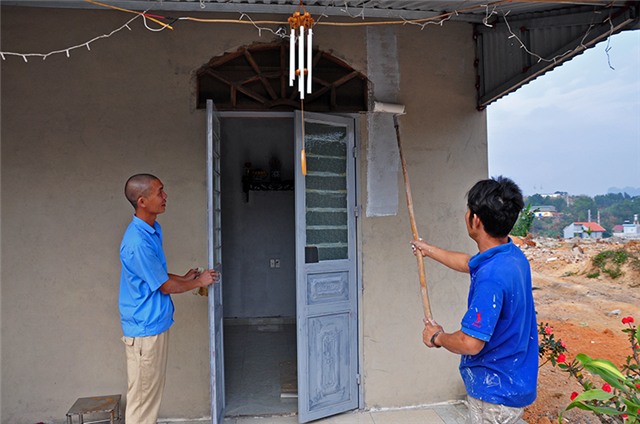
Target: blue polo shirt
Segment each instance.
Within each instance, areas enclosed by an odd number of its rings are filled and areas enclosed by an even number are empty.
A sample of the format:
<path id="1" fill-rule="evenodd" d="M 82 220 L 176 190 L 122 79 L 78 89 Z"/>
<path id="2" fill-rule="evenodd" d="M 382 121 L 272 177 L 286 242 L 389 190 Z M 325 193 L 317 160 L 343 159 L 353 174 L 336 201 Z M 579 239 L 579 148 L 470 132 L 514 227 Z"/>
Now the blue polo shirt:
<path id="1" fill-rule="evenodd" d="M 119 303 L 122 329 L 125 336 L 130 337 L 139 337 L 157 335 L 167 330 L 173 323 L 174 306 L 170 296 L 161 292 L 158 288 L 169 279 L 167 271 L 166 261 L 162 246 L 162 230 L 159 222 L 154 222 L 153 228 L 135 215 L 124 234 L 120 248 L 121 272 Z"/>
<path id="2" fill-rule="evenodd" d="M 511 407 L 524 407 L 535 401 L 538 369 L 538 340 L 536 319 L 532 289 L 530 265 L 522 251 L 509 240 L 509 242 L 473 256 L 469 262 L 471 282 L 468 300 L 468 309 L 461 323 L 463 333 L 486 342 L 485 347 L 476 355 L 463 355 L 460 364 L 460 371 L 468 393 L 472 397 L 491 403 L 505 405 Z"/>

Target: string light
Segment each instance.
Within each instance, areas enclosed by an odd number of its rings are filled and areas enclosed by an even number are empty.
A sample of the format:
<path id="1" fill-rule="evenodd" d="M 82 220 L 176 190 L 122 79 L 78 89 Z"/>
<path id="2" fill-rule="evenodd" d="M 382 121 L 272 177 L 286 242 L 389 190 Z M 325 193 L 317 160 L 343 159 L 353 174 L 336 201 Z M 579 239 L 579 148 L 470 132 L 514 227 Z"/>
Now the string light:
<path id="1" fill-rule="evenodd" d="M 56 54 L 65 53 L 68 58 L 70 57 L 70 51 L 80 48 L 86 47 L 90 51 L 90 44 L 100 39 L 107 38 L 126 28 L 126 29 L 131 30 L 129 26 L 134 20 L 139 18 L 140 14 L 128 21 L 123 25 L 109 33 L 98 36 L 86 42 L 70 47 L 58 50 L 55 50 L 48 53 L 28 53 L 6 52 L 0 52 L 0 56 L 2 60 L 6 60 L 5 56 L 15 56 L 22 57 L 25 62 L 28 62 L 28 57 L 42 57 L 43 61 L 48 57 Z"/>
<path id="2" fill-rule="evenodd" d="M 350 17 L 354 19 L 358 17 L 361 17 L 363 21 L 365 18 L 365 8 L 366 4 L 364 2 L 361 10 L 357 15 L 353 15 L 349 12 L 348 8 L 349 8 L 347 1 L 345 1 L 344 4 L 344 9 L 340 9 L 341 11 L 342 12 L 346 14 Z"/>
<path id="3" fill-rule="evenodd" d="M 509 34 L 509 39 L 515 38 L 520 45 L 520 48 L 524 50 L 527 54 L 538 59 L 537 63 L 543 62 L 556 63 L 558 59 L 560 59 L 575 52 L 582 50 L 586 50 L 587 48 L 584 44 L 584 42 L 594 25 L 593 23 L 589 25 L 578 46 L 572 49 L 570 49 L 549 59 L 547 59 L 529 50 L 519 37 L 513 32 L 508 22 L 507 17 L 510 11 L 508 11 L 502 15 Z M 613 33 L 613 26 L 610 17 L 603 22 L 609 21 L 610 25 L 610 30 L 607 38 L 610 39 Z"/>
<path id="4" fill-rule="evenodd" d="M 94 0 L 83 0 L 89 3 L 137 15 L 124 24 L 111 32 L 96 37 L 77 45 L 45 53 L 23 53 L 0 51 L 0 58 L 5 61 L 7 56 L 13 56 L 22 57 L 26 63 L 30 57 L 42 57 L 43 60 L 52 55 L 65 53 L 68 58 L 73 50 L 84 47 L 91 51 L 90 44 L 100 39 L 108 38 L 125 28 L 131 30 L 130 24 L 135 20 L 141 17 L 147 30 L 157 32 L 167 29 L 173 30 L 172 24 L 178 21 L 188 21 L 208 23 L 248 24 L 253 25 L 261 36 L 263 31 L 268 31 L 279 37 L 294 39 L 286 32 L 283 21 L 255 21 L 247 14 L 241 13 L 239 19 L 208 19 L 186 16 L 174 18 L 148 14 L 148 10 L 141 12 L 122 8 L 98 2 Z M 373 21 L 365 22 L 365 5 L 357 15 L 350 14 L 347 1 L 345 0 L 344 7 L 341 11 L 353 19 L 361 17 L 364 22 L 321 22 L 321 18 L 328 16 L 323 12 L 313 25 L 336 26 L 364 26 L 387 25 L 417 25 L 423 29 L 428 25 L 439 25 L 443 27 L 443 23 L 460 14 L 484 8 L 485 16 L 482 21 L 485 26 L 494 27 L 488 22 L 491 17 L 498 14 L 496 10 L 497 6 L 507 3 L 511 3 L 512 0 L 500 0 L 483 5 L 478 5 L 443 13 L 437 16 L 419 19 L 403 19 L 392 21 Z M 541 56 L 529 50 L 519 37 L 512 30 L 507 19 L 508 11 L 502 14 L 509 33 L 508 39 L 515 39 L 526 53 L 538 59 L 538 63 L 542 61 L 555 63 L 561 58 L 580 50 L 586 50 L 584 42 L 594 25 L 590 25 L 577 47 L 548 59 Z M 609 32 L 606 52 L 610 68 L 615 69 L 611 66 L 609 53 L 611 49 L 610 42 L 614 29 L 610 16 L 603 23 L 608 21 L 611 28 Z M 160 28 L 151 28 L 146 20 L 159 24 Z M 260 25 L 278 25 L 277 31 Z M 306 91 L 310 93 L 309 84 L 312 78 L 308 78 Z M 311 61 L 307 60 L 307 70 L 311 70 Z M 205 0 L 200 0 L 200 7 L 205 8 Z M 171 23 L 162 22 L 162 19 L 171 20 Z M 301 92 L 302 99 L 305 93 Z M 306 27 L 309 31 L 312 27 Z M 304 69 L 303 65 L 298 69 Z"/>
<path id="5" fill-rule="evenodd" d="M 610 16 L 608 20 L 610 26 L 610 30 L 609 35 L 607 39 L 607 45 L 605 49 L 605 54 L 607 55 L 608 65 L 610 69 L 615 70 L 615 69 L 611 64 L 611 59 L 609 53 L 612 47 L 610 45 L 611 38 L 611 34 L 612 34 L 614 29 L 613 24 L 613 23 Z"/>

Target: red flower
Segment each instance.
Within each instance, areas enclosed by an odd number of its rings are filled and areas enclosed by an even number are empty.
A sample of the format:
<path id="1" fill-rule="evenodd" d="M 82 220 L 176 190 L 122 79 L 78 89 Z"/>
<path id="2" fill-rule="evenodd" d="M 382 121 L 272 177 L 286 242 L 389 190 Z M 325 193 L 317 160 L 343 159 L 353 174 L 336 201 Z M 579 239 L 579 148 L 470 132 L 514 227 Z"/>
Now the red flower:
<path id="1" fill-rule="evenodd" d="M 628 417 L 628 415 L 627 414 L 623 414 L 620 416 L 624 419 L 622 420 L 626 420 Z"/>
<path id="2" fill-rule="evenodd" d="M 574 391 L 574 392 L 571 393 L 570 398 L 573 401 L 578 395 L 578 393 Z"/>
<path id="3" fill-rule="evenodd" d="M 566 355 L 564 354 L 559 354 L 557 358 L 557 362 L 560 363 L 565 363 L 566 361 Z"/>
<path id="4" fill-rule="evenodd" d="M 610 385 L 611 384 L 606 383 L 602 386 L 602 390 L 606 392 L 611 393 L 612 389 Z"/>
<path id="5" fill-rule="evenodd" d="M 562 340 L 558 341 L 560 342 L 561 347 L 566 349 L 566 343 Z"/>
<path id="6" fill-rule="evenodd" d="M 634 386 L 639 389 L 640 389 L 640 383 L 639 383 Z"/>
<path id="7" fill-rule="evenodd" d="M 547 326 L 546 326 L 544 330 L 545 334 L 550 335 L 551 335 L 553 331 L 551 327 Z"/>
<path id="8" fill-rule="evenodd" d="M 627 324 L 634 323 L 634 318 L 630 316 L 622 318 L 622 322 L 623 324 Z"/>

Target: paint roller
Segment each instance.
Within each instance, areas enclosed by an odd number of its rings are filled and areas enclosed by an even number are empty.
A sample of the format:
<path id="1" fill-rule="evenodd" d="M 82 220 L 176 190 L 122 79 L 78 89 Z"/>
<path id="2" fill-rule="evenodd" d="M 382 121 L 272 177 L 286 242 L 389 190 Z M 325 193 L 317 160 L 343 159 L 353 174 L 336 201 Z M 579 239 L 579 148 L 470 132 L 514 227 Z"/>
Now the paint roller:
<path id="1" fill-rule="evenodd" d="M 373 112 L 389 113 L 393 115 L 393 119 L 396 135 L 397 142 L 404 180 L 405 190 L 408 210 L 412 233 L 414 240 L 420 239 L 416 224 L 409 178 L 405 159 L 403 153 L 398 121 L 398 116 L 405 114 L 405 106 L 400 104 L 394 104 L 378 102 L 374 102 Z M 427 288 L 423 256 L 419 252 L 416 256 L 417 260 L 420 285 L 421 289 L 423 307 L 425 319 L 431 322 L 433 321 Z"/>

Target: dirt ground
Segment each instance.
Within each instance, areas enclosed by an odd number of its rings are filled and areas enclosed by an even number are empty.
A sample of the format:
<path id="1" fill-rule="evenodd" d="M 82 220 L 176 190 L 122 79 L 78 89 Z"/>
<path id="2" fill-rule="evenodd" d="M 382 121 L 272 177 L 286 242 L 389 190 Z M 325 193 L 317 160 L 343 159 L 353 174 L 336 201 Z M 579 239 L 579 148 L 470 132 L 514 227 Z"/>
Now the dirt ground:
<path id="1" fill-rule="evenodd" d="M 592 262 L 592 258 L 602 251 L 624 249 L 636 258 L 640 258 L 640 240 L 628 241 L 607 239 L 598 241 L 592 240 L 521 239 L 517 241 L 532 264 L 534 295 L 539 322 L 547 323 L 552 327 L 556 338 L 566 342 L 568 360 L 572 360 L 577 353 L 584 353 L 594 358 L 608 359 L 618 366 L 622 364 L 630 352 L 627 336 L 621 330 L 626 327 L 620 322 L 623 317 L 634 316 L 637 325 L 640 320 L 640 261 L 629 260 L 621 267 L 622 275 L 614 279 L 602 272 L 598 277 L 586 277 L 597 269 Z M 580 385 L 566 373 L 548 363 L 539 368 L 538 397 L 535 403 L 526 408 L 524 419 L 530 424 L 544 424 L 557 421 L 558 415 L 570 401 L 572 391 L 582 392 Z M 588 424 L 601 422 L 592 414 L 574 409 L 565 414 L 562 422 Z"/>

